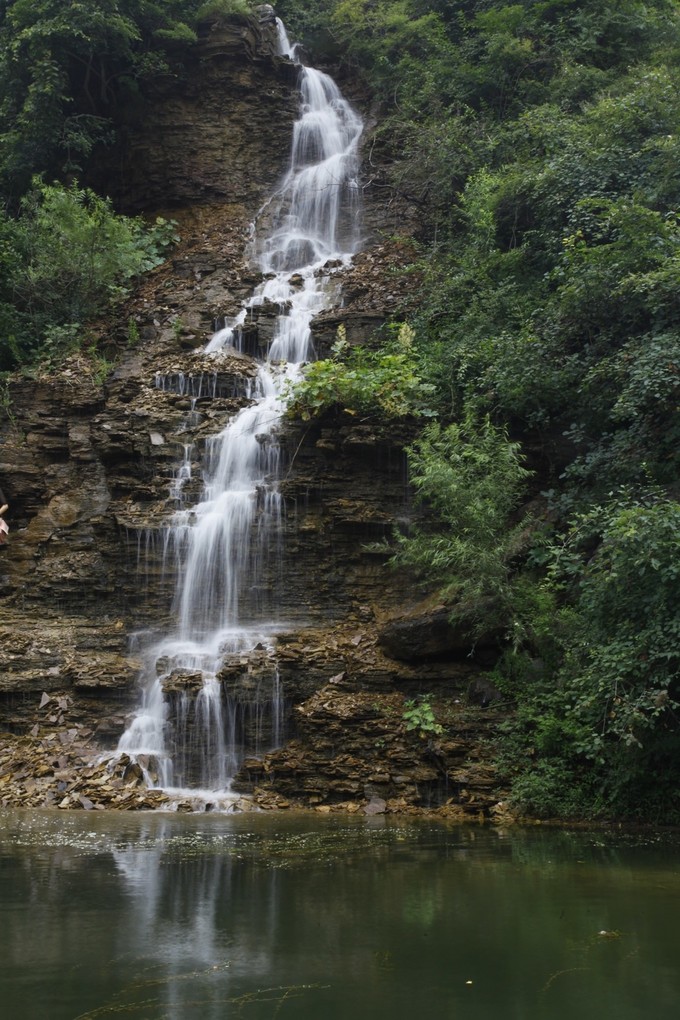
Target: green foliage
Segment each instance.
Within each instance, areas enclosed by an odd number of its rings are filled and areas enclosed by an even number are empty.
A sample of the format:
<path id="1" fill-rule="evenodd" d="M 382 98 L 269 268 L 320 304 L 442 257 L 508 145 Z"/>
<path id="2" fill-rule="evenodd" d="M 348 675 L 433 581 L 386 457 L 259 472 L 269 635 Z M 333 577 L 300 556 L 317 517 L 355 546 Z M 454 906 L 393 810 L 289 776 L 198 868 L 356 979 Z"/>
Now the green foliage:
<path id="1" fill-rule="evenodd" d="M 129 317 L 128 321 L 127 338 L 128 347 L 134 347 L 139 343 L 140 335 L 137 323 L 133 317 Z"/>
<path id="2" fill-rule="evenodd" d="M 448 450 L 444 425 L 426 433 L 410 454 L 414 484 L 431 516 L 398 546 L 397 560 L 415 568 L 429 587 L 438 586 L 456 605 L 473 604 L 480 627 L 495 619 L 511 639 L 493 680 L 517 701 L 517 716 L 506 738 L 506 765 L 517 803 L 539 815 L 670 817 L 677 781 L 677 521 L 680 325 L 678 298 L 680 89 L 677 4 L 562 0 L 546 3 L 416 0 L 410 4 L 348 0 L 336 6 L 335 24 L 382 99 L 386 116 L 375 147 L 391 162 L 385 181 L 420 211 L 425 247 L 419 269 L 425 278 L 423 301 L 413 321 L 422 379 L 436 386 L 432 403 L 443 421 L 454 423 Z M 520 531 L 513 526 L 524 481 L 493 468 L 487 492 L 483 471 L 451 455 L 459 447 L 483 448 L 478 423 L 505 423 L 496 434 L 519 436 L 530 452 L 539 520 Z M 488 462 L 504 464 L 495 446 Z"/>
<path id="3" fill-rule="evenodd" d="M 28 264 L 20 293 L 23 304 L 33 309 L 38 308 L 56 319 L 76 321 L 93 314 L 111 298 L 120 295 L 128 280 L 162 262 L 162 250 L 172 237 L 172 225 L 160 219 L 150 230 L 141 220 L 114 215 L 110 203 L 88 189 L 43 185 L 36 181 L 34 189 L 23 204 L 24 216 L 22 221 L 28 246 Z"/>
<path id="4" fill-rule="evenodd" d="M 112 371 L 115 364 L 97 350 L 96 346 L 92 345 L 87 350 L 89 368 L 94 382 L 98 385 L 102 384 Z"/>
<path id="5" fill-rule="evenodd" d="M 510 515 L 517 505 L 528 472 L 522 467 L 519 447 L 486 418 L 478 420 L 469 413 L 464 422 L 443 428 L 437 424 L 428 425 L 419 439 L 409 450 L 410 476 L 418 498 L 430 508 L 434 519 L 431 525 L 414 529 L 410 534 L 397 536 L 398 547 L 394 562 L 412 568 L 424 577 L 429 586 L 438 585 L 446 598 L 453 600 L 484 627 L 497 622 L 511 630 L 511 558 L 516 550 L 519 531 L 510 524 Z"/>
<path id="6" fill-rule="evenodd" d="M 393 340 L 376 350 L 361 346 L 352 346 L 346 340 L 343 326 L 339 327 L 338 338 L 332 349 L 332 358 L 311 363 L 305 367 L 303 379 L 294 386 L 287 411 L 289 416 L 309 420 L 337 406 L 351 414 L 369 416 L 379 414 L 391 418 L 430 415 L 427 403 L 432 388 L 419 378 L 417 358 L 413 343 L 413 331 L 406 325 L 401 325 Z"/>
<path id="7" fill-rule="evenodd" d="M 680 816 L 670 804 L 679 779 L 680 727 L 677 716 L 680 694 L 680 504 L 658 491 L 635 495 L 623 489 L 604 503 L 574 517 L 564 538 L 553 545 L 549 577 L 554 590 L 570 597 L 573 606 L 570 626 L 562 636 L 563 658 L 551 681 L 526 685 L 518 690 L 519 713 L 510 738 L 511 757 L 515 763 L 515 799 L 530 811 L 564 813 L 559 807 L 560 785 L 575 783 L 580 789 L 580 812 L 643 818 L 664 809 L 667 822 Z M 529 755 L 525 768 L 516 765 Z"/>
<path id="8" fill-rule="evenodd" d="M 310 62 L 315 65 L 326 64 L 330 61 L 344 60 L 345 54 L 344 46 L 339 42 L 332 26 L 332 14 L 335 4 L 334 0 L 281 0 L 275 4 L 276 13 L 284 23 L 290 39 L 304 44 L 305 50 L 310 56 Z"/>
<path id="9" fill-rule="evenodd" d="M 0 195 L 15 206 L 36 172 L 55 177 L 81 169 L 95 144 L 109 139 L 114 116 L 131 92 L 137 92 L 144 79 L 169 70 L 171 53 L 196 42 L 195 20 L 203 5 L 197 0 L 91 0 L 66 4 L 61 0 L 16 0 L 0 6 Z"/>
<path id="10" fill-rule="evenodd" d="M 582 621 L 581 639 L 571 645 L 565 666 L 575 698 L 575 715 L 589 722 L 592 735 L 585 749 L 591 757 L 599 755 L 610 738 L 628 747 L 642 748 L 652 732 L 667 725 L 680 732 L 673 718 L 680 694 L 680 504 L 656 492 L 641 496 L 622 491 L 602 506 L 575 518 L 569 536 L 570 544 L 599 537 L 599 546 L 578 571 L 576 605 Z"/>
<path id="11" fill-rule="evenodd" d="M 229 18 L 235 15 L 250 15 L 252 12 L 252 7 L 248 0 L 208 0 L 197 9 L 195 17 L 196 21 L 209 20 L 218 20 L 222 18 Z"/>
<path id="12" fill-rule="evenodd" d="M 470 176 L 459 199 L 457 235 L 427 266 L 429 292 L 415 325 L 420 342 L 431 351 L 429 380 L 438 386 L 441 413 L 457 413 L 469 403 L 523 429 L 539 430 L 556 477 L 564 471 L 576 501 L 595 487 L 602 495 L 617 483 L 645 480 L 669 481 L 676 464 L 673 415 L 676 331 L 678 327 L 678 228 L 675 209 L 680 199 L 680 181 L 665 154 L 680 125 L 679 80 L 676 69 L 646 68 L 620 77 L 616 89 L 573 112 L 546 105 L 529 109 L 499 132 L 499 169 L 485 167 Z M 654 391 L 666 394 L 655 410 L 648 396 Z M 573 443 L 571 450 L 561 438 L 566 433 Z"/>
<path id="13" fill-rule="evenodd" d="M 87 189 L 42 184 L 36 179 L 33 189 L 24 200 L 19 219 L 0 219 L 0 314 L 4 313 L 7 331 L 1 346 L 3 368 L 44 356 L 57 357 L 78 345 L 81 323 L 103 311 L 112 300 L 123 295 L 133 278 L 160 263 L 165 249 L 174 238 L 174 225 L 159 218 L 153 227 L 146 226 L 142 220 L 116 216 L 108 202 Z"/>
<path id="14" fill-rule="evenodd" d="M 512 783 L 512 800 L 515 808 L 534 818 L 583 820 L 596 818 L 600 813 L 597 808 L 597 777 L 590 765 L 569 752 L 570 744 L 563 745 L 563 750 L 559 755 L 535 760 L 533 750 L 517 740 L 505 743 L 505 752 L 501 760 Z M 555 735 L 561 731 L 560 719 L 555 728 Z M 602 812 L 607 817 L 613 817 L 610 811 Z M 550 721 L 545 721 L 546 728 L 550 727 Z"/>
<path id="15" fill-rule="evenodd" d="M 9 380 L 6 374 L 2 373 L 0 376 L 0 418 L 7 420 L 14 424 L 16 419 L 15 418 L 11 393 L 10 389 Z"/>
<path id="16" fill-rule="evenodd" d="M 417 699 L 407 699 L 402 716 L 407 731 L 416 731 L 422 739 L 432 736 L 442 735 L 443 726 L 437 722 L 433 707 L 427 697 L 421 697 Z"/>

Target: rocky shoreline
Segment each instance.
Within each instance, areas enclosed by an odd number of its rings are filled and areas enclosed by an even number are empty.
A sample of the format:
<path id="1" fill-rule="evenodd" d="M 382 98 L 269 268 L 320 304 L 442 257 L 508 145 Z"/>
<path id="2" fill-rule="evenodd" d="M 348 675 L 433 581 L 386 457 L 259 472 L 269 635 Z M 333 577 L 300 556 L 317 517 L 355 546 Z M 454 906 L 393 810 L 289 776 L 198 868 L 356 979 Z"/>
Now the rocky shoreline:
<path id="1" fill-rule="evenodd" d="M 294 708 L 294 733 L 281 747 L 258 758 L 246 758 L 233 783 L 233 790 L 222 804 L 218 795 L 194 797 L 185 792 L 175 795 L 148 787 L 145 773 L 154 775 L 154 761 L 142 755 L 137 760 L 103 747 L 95 725 L 80 721 L 81 710 L 68 693 L 42 693 L 36 715 L 38 719 L 27 734 L 0 733 L 0 807 L 57 808 L 64 810 L 269 810 L 308 809 L 319 813 L 418 814 L 452 819 L 482 821 L 510 816 L 505 805 L 506 792 L 491 761 L 490 746 L 503 715 L 498 709 L 469 705 L 465 700 L 434 697 L 428 703 L 438 715 L 437 734 L 408 724 L 407 709 L 415 703 L 401 691 L 359 690 L 343 671 Z"/>
<path id="2" fill-rule="evenodd" d="M 252 811 L 303 811 L 320 814 L 336 813 L 430 817 L 463 822 L 487 822 L 511 824 L 515 819 L 505 803 L 489 796 L 489 767 L 479 764 L 456 774 L 465 783 L 464 802 L 455 797 L 446 798 L 443 803 L 427 806 L 413 802 L 406 796 L 382 798 L 378 796 L 351 797 L 329 803 L 317 803 L 321 798 L 312 794 L 303 798 L 285 795 L 272 789 L 266 779 L 249 794 L 226 798 L 195 797 L 188 793 L 173 796 L 160 789 L 150 789 L 145 785 L 141 764 L 124 755 L 109 756 L 93 745 L 88 731 L 80 727 L 35 736 L 0 735 L 0 809 L 19 808 L 31 809 L 200 812 L 211 811 L 245 812 Z M 413 779 L 419 774 L 431 780 L 430 767 L 410 762 L 407 771 Z M 355 757 L 352 762 L 350 783 L 354 783 L 363 769 L 375 768 L 375 762 L 358 765 Z M 286 763 L 289 770 L 301 747 L 293 743 L 286 751 Z M 271 763 L 255 765 L 251 760 L 247 768 L 271 773 Z M 380 783 L 385 778 L 383 773 L 367 772 L 367 777 Z"/>

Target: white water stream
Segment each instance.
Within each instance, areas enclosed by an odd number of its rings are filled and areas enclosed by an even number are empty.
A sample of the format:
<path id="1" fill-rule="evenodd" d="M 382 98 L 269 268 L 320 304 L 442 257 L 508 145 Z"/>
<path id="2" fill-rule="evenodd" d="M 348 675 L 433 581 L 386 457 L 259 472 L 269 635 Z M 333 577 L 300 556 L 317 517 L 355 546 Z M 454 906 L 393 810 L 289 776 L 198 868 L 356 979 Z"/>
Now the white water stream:
<path id="1" fill-rule="evenodd" d="M 119 751 L 136 756 L 149 755 L 157 765 L 156 785 L 168 789 L 189 787 L 224 792 L 238 766 L 241 721 L 236 708 L 225 696 L 218 675 L 225 657 L 270 645 L 276 621 L 242 624 L 238 602 L 245 586 L 257 585 L 258 557 L 254 531 L 270 532 L 280 523 L 279 450 L 275 435 L 284 411 L 288 384 L 299 377 L 302 365 L 313 356 L 310 326 L 312 318 L 333 301 L 326 262 L 348 262 L 358 245 L 358 142 L 363 124 L 327 74 L 300 64 L 301 111 L 294 128 L 289 170 L 261 216 L 270 225 L 262 237 L 255 229 L 255 256 L 265 277 L 236 318 L 213 336 L 204 351 L 209 355 L 228 345 L 239 346 L 240 329 L 257 306 L 278 306 L 277 324 L 266 360 L 260 364 L 250 394 L 251 402 L 207 443 L 201 501 L 176 512 L 167 531 L 166 552 L 179 566 L 174 605 L 176 627 L 155 644 L 143 650 L 143 702 L 119 743 Z M 274 744 L 281 738 L 281 704 L 278 677 L 274 668 L 268 700 L 270 742 Z M 281 22 L 277 22 L 281 53 L 299 63 Z M 174 698 L 177 706 L 171 719 L 166 689 L 174 680 L 188 689 Z M 174 492 L 179 495 L 190 467 L 188 449 L 184 463 L 177 468 Z"/>

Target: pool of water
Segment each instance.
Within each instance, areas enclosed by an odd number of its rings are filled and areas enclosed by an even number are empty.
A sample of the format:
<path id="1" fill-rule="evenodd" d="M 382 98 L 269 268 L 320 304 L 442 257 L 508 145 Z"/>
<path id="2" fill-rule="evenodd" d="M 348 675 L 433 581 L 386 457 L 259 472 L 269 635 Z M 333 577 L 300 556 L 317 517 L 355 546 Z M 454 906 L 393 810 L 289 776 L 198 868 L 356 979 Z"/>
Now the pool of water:
<path id="1" fill-rule="evenodd" d="M 497 1020 L 675 1020 L 680 1014 L 680 836 L 511 828 L 506 830 L 381 819 L 250 814 L 237 816 L 32 812 L 0 813 L 0 1014 L 8 1020 L 86 1020 L 112 1017 L 151 1020 L 293 1020 Z"/>

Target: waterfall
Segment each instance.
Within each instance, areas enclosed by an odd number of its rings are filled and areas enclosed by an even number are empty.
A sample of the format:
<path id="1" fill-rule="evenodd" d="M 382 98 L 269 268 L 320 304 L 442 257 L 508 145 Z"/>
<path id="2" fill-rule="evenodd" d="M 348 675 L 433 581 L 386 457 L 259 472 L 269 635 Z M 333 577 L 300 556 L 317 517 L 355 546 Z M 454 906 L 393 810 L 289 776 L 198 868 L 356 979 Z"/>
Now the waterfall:
<path id="1" fill-rule="evenodd" d="M 254 708 L 225 695 L 219 675 L 226 660 L 253 652 L 266 657 L 278 621 L 245 618 L 240 605 L 244 588 L 257 585 L 262 550 L 279 528 L 282 509 L 278 487 L 280 452 L 276 439 L 290 384 L 300 377 L 302 365 L 314 356 L 310 321 L 335 299 L 328 264 L 347 264 L 358 247 L 358 143 L 363 124 L 329 75 L 300 63 L 278 18 L 279 51 L 299 66 L 301 105 L 293 133 L 289 170 L 259 216 L 254 231 L 254 254 L 264 278 L 236 317 L 218 330 L 204 349 L 207 357 L 229 345 L 241 348 L 243 326 L 257 308 L 276 306 L 278 313 L 272 341 L 247 394 L 251 402 L 207 442 L 200 501 L 191 507 L 180 503 L 166 531 L 165 557 L 177 565 L 177 583 L 173 606 L 174 629 L 142 651 L 142 704 L 119 742 L 119 751 L 149 757 L 156 765 L 148 781 L 167 789 L 187 787 L 224 792 L 239 764 L 246 730 L 274 745 L 281 740 L 282 719 L 280 685 L 273 659 L 266 691 L 258 690 Z M 173 494 L 179 498 L 190 471 L 190 452 L 187 447 L 175 474 Z M 184 376 L 157 379 L 159 386 L 187 389 Z M 268 726 L 260 724 L 264 701 L 269 718 Z"/>

